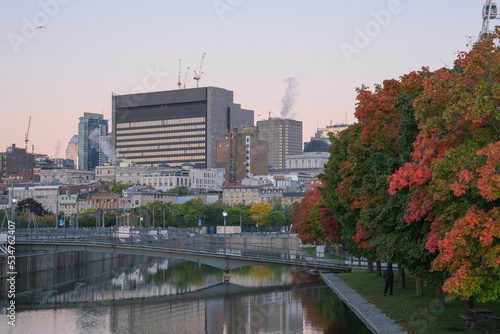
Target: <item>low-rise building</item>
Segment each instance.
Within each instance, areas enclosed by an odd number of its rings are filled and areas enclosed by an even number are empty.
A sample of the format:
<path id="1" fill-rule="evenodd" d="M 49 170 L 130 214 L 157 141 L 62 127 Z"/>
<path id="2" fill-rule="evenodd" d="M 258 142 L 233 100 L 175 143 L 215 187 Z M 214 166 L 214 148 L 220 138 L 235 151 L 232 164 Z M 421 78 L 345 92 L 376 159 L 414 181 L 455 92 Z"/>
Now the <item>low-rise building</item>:
<path id="1" fill-rule="evenodd" d="M 119 207 L 119 195 L 114 193 L 108 192 L 99 192 L 91 195 L 91 208 L 98 209 L 118 209 Z"/>
<path id="2" fill-rule="evenodd" d="M 28 198 L 32 198 L 41 204 L 44 209 L 51 212 L 55 213 L 58 208 L 58 204 L 59 186 L 27 186 L 18 187 L 14 186 L 13 190 L 13 194 L 9 194 L 9 201 L 11 201 L 12 195 L 16 198 L 18 202 Z"/>
<path id="3" fill-rule="evenodd" d="M 63 184 L 87 184 L 95 181 L 95 172 L 86 170 L 77 170 L 66 168 L 60 168 L 46 167 L 40 169 L 40 182 L 43 184 L 50 184 L 54 185 Z"/>
<path id="4" fill-rule="evenodd" d="M 140 207 L 149 203 L 155 202 L 166 203 L 176 203 L 177 195 L 162 192 L 161 190 L 155 189 L 149 186 L 141 186 L 135 185 L 123 191 L 122 195 L 120 197 L 120 208 L 123 209 L 128 210 Z"/>
<path id="5" fill-rule="evenodd" d="M 189 176 L 191 179 L 191 189 L 195 189 L 199 192 L 208 192 L 213 191 L 217 192 L 222 191 L 222 186 L 224 182 L 225 174 L 225 170 L 222 168 L 215 168 L 211 169 L 191 169 Z"/>
<path id="6" fill-rule="evenodd" d="M 226 183 L 223 186 L 223 196 L 222 200 L 225 205 L 233 206 L 238 204 L 249 205 L 257 203 L 261 201 L 259 194 L 261 186 L 259 180 L 255 179 L 244 179 L 240 182 Z"/>

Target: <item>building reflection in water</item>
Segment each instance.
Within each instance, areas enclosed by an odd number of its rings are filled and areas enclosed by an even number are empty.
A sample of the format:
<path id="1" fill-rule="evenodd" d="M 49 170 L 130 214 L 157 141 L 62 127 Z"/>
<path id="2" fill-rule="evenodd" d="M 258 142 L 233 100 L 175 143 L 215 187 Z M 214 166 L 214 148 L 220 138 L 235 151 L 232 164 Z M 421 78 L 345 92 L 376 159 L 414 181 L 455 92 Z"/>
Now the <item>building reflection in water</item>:
<path id="1" fill-rule="evenodd" d="M 1 333 L 65 333 L 253 333 L 258 331 L 281 333 L 370 333 L 363 323 L 349 310 L 331 290 L 314 276 L 307 275 L 298 270 L 285 267 L 253 266 L 232 270 L 231 284 L 222 284 L 222 270 L 195 263 L 172 259 L 132 256 L 85 255 L 81 254 L 52 255 L 20 265 L 25 271 L 18 276 L 17 321 L 15 331 L 5 322 L 0 322 Z M 6 300 L 6 291 L 0 288 L 1 300 Z M 46 268 L 39 270 L 40 263 L 45 263 Z M 48 269 L 57 267 L 57 271 Z M 69 264 L 61 267 L 61 263 Z"/>

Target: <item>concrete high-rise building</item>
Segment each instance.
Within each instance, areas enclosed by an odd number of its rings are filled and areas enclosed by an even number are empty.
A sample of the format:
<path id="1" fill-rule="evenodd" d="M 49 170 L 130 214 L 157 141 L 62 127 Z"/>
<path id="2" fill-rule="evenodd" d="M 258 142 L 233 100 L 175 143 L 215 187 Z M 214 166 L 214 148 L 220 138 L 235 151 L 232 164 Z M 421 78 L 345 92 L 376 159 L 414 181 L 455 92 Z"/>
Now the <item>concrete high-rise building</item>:
<path id="1" fill-rule="evenodd" d="M 7 148 L 5 152 L 0 153 L 0 177 L 6 178 L 11 174 L 17 174 L 22 172 L 26 172 L 32 174 L 34 166 L 34 155 L 27 153 L 26 149 L 17 147 L 14 143 L 12 146 Z"/>
<path id="2" fill-rule="evenodd" d="M 329 139 L 329 133 L 333 133 L 336 137 L 342 131 L 348 128 L 351 124 L 336 124 L 334 125 L 330 125 L 325 128 L 318 128 L 316 133 L 320 138 Z"/>
<path id="3" fill-rule="evenodd" d="M 84 116 L 80 118 L 79 124 L 78 143 L 78 170 L 95 170 L 95 167 L 101 165 L 107 160 L 100 147 L 100 137 L 106 136 L 108 133 L 108 120 L 104 120 L 102 114 L 88 113 L 84 113 Z"/>
<path id="4" fill-rule="evenodd" d="M 269 164 L 273 169 L 282 170 L 286 168 L 286 156 L 300 154 L 302 153 L 302 122 L 290 119 L 270 118 L 268 120 L 258 121 L 257 125 L 260 131 L 260 139 L 264 141 L 268 141 L 269 152 L 268 156 Z"/>
<path id="5" fill-rule="evenodd" d="M 78 166 L 78 135 L 73 135 L 69 142 L 68 143 L 66 150 L 66 159 L 73 160 L 75 168 Z"/>
<path id="6" fill-rule="evenodd" d="M 239 131 L 245 126 L 253 126 L 254 118 L 254 111 L 242 109 L 240 105 L 233 102 L 233 92 L 225 89 L 213 87 L 198 88 L 125 95 L 113 95 L 112 100 L 113 107 L 112 128 L 113 142 L 119 159 L 139 165 L 154 165 L 167 164 L 172 167 L 178 167 L 187 162 L 191 163 L 197 168 L 216 168 L 216 140 L 223 138 L 224 134 L 235 128 Z"/>
<path id="7" fill-rule="evenodd" d="M 241 133 L 234 131 L 225 135 L 223 139 L 217 140 L 217 168 L 225 168 L 225 182 L 235 182 L 250 177 L 250 174 L 264 175 L 268 173 L 268 141 L 259 140 L 259 131 L 257 127 L 244 127 Z"/>

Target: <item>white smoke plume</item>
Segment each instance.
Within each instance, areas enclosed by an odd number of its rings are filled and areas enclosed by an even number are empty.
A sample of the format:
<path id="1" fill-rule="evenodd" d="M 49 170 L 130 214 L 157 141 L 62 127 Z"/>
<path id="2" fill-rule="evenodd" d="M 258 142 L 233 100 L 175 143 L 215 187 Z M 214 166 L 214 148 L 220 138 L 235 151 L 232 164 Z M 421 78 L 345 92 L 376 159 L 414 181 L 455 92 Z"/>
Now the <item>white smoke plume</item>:
<path id="1" fill-rule="evenodd" d="M 89 134 L 89 140 L 93 147 L 98 148 L 99 146 L 99 130 L 100 129 L 96 128 Z"/>
<path id="2" fill-rule="evenodd" d="M 281 117 L 282 119 L 291 118 L 293 117 L 292 109 L 295 102 L 298 94 L 297 89 L 298 83 L 296 79 L 292 77 L 288 77 L 284 82 L 288 85 L 286 87 L 285 94 L 281 100 L 282 104 Z"/>
<path id="3" fill-rule="evenodd" d="M 98 149 L 100 148 L 100 151 L 107 156 L 109 161 L 114 163 L 116 160 L 117 153 L 116 152 L 112 147 L 110 143 L 107 139 L 107 137 L 100 137 L 99 130 L 100 129 L 96 128 L 89 134 L 89 139 L 92 145 Z"/>
<path id="4" fill-rule="evenodd" d="M 103 139 L 101 142 L 101 148 L 103 153 L 107 156 L 109 161 L 113 163 L 116 161 L 116 152 L 112 147 L 109 141 L 104 138 Z"/>
<path id="5" fill-rule="evenodd" d="M 55 149 L 55 153 L 54 157 L 56 158 L 60 158 L 59 157 L 61 146 L 61 141 L 59 140 L 58 139 L 56 145 Z"/>

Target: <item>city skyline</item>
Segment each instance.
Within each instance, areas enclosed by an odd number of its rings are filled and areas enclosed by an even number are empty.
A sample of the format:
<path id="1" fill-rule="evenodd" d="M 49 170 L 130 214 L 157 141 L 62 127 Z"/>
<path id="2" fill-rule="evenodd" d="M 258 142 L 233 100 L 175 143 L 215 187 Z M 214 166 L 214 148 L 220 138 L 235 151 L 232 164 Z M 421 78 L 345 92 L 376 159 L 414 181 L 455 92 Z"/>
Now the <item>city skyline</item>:
<path id="1" fill-rule="evenodd" d="M 177 89 L 179 80 L 190 89 L 196 87 L 194 70 L 199 71 L 202 55 L 205 54 L 199 87 L 220 87 L 234 92 L 234 102 L 255 111 L 255 122 L 272 117 L 292 118 L 303 122 L 303 141 L 308 141 L 317 128 L 333 124 L 354 122 L 356 88 L 365 85 L 372 88 L 386 79 L 395 78 L 427 65 L 432 70 L 452 65 L 458 51 L 468 51 L 467 44 L 476 40 L 482 24 L 481 10 L 485 0 L 439 2 L 402 0 L 373 1 L 361 5 L 357 2 L 318 2 L 306 3 L 297 1 L 251 2 L 234 0 L 150 2 L 146 5 L 130 1 L 84 2 L 65 0 L 29 1 L 4 3 L 0 16 L 2 20 L 0 49 L 3 78 L 1 85 L 2 96 L 0 106 L 7 125 L 0 134 L 0 151 L 13 144 L 24 147 L 28 121 L 31 115 L 28 150 L 54 157 L 64 157 L 67 144 L 74 134 L 78 134 L 78 119 L 86 112 L 103 114 L 111 122 L 111 94 L 126 94 Z M 179 59 L 181 59 L 181 72 L 179 77 Z"/>

